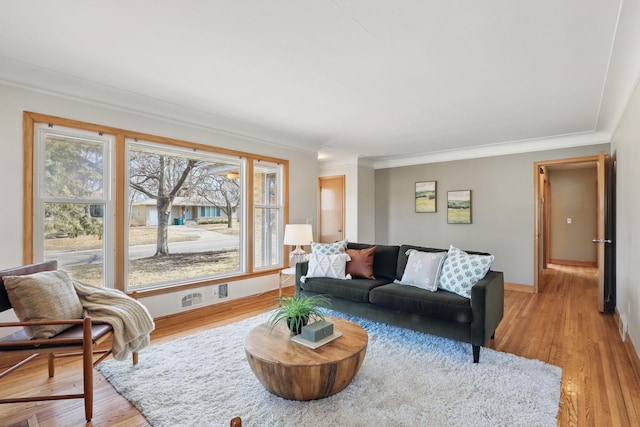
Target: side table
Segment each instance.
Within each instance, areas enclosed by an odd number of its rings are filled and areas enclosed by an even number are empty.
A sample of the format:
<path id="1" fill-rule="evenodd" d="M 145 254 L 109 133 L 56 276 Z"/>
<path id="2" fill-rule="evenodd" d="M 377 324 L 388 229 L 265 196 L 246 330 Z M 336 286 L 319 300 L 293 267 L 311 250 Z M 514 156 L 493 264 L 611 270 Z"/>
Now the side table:
<path id="1" fill-rule="evenodd" d="M 283 284 L 284 284 L 293 278 L 295 281 L 295 276 L 296 272 L 295 267 L 292 267 L 281 270 L 279 274 L 279 297 L 283 296 L 282 295 L 282 290 Z"/>

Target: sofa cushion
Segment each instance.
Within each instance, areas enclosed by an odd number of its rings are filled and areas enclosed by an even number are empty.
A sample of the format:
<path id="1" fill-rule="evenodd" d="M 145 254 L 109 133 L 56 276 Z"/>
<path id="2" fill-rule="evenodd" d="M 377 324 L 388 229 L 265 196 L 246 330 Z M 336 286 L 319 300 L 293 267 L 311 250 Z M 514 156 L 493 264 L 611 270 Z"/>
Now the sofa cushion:
<path id="1" fill-rule="evenodd" d="M 323 255 L 315 253 L 311 253 L 309 259 L 308 270 L 306 276 L 307 278 L 314 277 L 326 277 L 338 279 L 347 279 L 351 277 L 345 274 L 346 264 L 350 257 L 346 253 L 327 255 Z"/>
<path id="2" fill-rule="evenodd" d="M 473 317 L 471 304 L 469 299 L 441 289 L 433 292 L 412 286 L 407 286 L 394 283 L 373 288 L 370 293 L 370 302 L 375 305 L 386 307 L 404 312 L 426 316 L 459 323 L 471 323 Z"/>
<path id="3" fill-rule="evenodd" d="M 376 279 L 373 272 L 374 258 L 376 246 L 364 249 L 347 249 L 346 251 L 350 258 L 346 265 L 346 273 L 351 275 L 352 278 Z"/>
<path id="4" fill-rule="evenodd" d="M 46 271 L 20 276 L 4 276 L 5 287 L 16 315 L 20 321 L 72 320 L 82 318 L 83 312 L 83 307 L 76 292 L 71 279 L 67 273 L 61 270 Z M 74 325 L 68 324 L 62 325 L 46 325 L 28 326 L 24 328 L 27 335 L 32 338 L 43 339 L 50 338 Z"/>
<path id="5" fill-rule="evenodd" d="M 399 252 L 397 262 L 397 267 L 394 278 L 397 280 L 402 280 L 402 277 L 405 271 L 408 260 L 409 255 L 409 251 L 413 249 L 422 252 L 447 252 L 447 249 L 442 249 L 410 245 L 400 245 Z"/>
<path id="6" fill-rule="evenodd" d="M 329 255 L 345 253 L 347 245 L 347 240 L 343 240 L 330 243 L 322 243 L 312 242 L 311 245 L 312 253 L 324 255 Z"/>
<path id="7" fill-rule="evenodd" d="M 467 298 L 471 298 L 471 290 L 472 286 L 485 276 L 489 270 L 494 259 L 494 255 L 485 255 L 469 254 L 457 248 L 452 245 L 445 260 L 440 277 L 438 285 L 439 288 L 452 292 Z"/>
<path id="8" fill-rule="evenodd" d="M 437 290 L 438 280 L 444 259 L 448 252 L 424 252 L 413 249 L 408 249 L 408 260 L 402 278 L 398 283 L 406 285 L 416 286 L 433 292 Z"/>
<path id="9" fill-rule="evenodd" d="M 314 293 L 325 294 L 336 297 L 358 302 L 369 303 L 369 292 L 374 288 L 389 283 L 389 280 L 379 279 L 359 279 L 345 280 L 326 278 L 306 278 L 305 282 L 300 284 L 301 289 Z"/>
<path id="10" fill-rule="evenodd" d="M 347 248 L 354 249 L 367 249 L 376 246 L 374 257 L 373 273 L 376 279 L 385 279 L 386 283 L 391 282 L 395 279 L 396 269 L 398 258 L 398 252 L 400 248 L 399 246 L 391 245 L 377 245 L 357 243 L 348 243 Z"/>

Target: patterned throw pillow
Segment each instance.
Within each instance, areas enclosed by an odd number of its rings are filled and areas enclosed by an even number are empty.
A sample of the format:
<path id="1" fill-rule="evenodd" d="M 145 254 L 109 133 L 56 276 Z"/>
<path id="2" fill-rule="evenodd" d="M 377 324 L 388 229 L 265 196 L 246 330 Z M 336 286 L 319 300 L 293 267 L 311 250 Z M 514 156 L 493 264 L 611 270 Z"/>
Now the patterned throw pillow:
<path id="1" fill-rule="evenodd" d="M 67 273 L 61 270 L 47 271 L 18 276 L 4 276 L 4 282 L 7 293 L 16 315 L 20 321 L 71 320 L 83 318 L 83 307 L 76 292 L 71 279 Z M 73 326 L 68 323 L 63 325 L 48 325 L 28 326 L 24 328 L 26 334 L 30 337 L 40 339 L 50 338 Z"/>
<path id="2" fill-rule="evenodd" d="M 439 288 L 452 292 L 467 298 L 471 298 L 471 290 L 472 286 L 485 276 L 489 270 L 494 259 L 494 255 L 470 255 L 463 251 L 451 245 L 443 266 L 438 285 Z"/>
<path id="3" fill-rule="evenodd" d="M 342 240 L 332 243 L 320 243 L 312 242 L 311 245 L 312 253 L 323 255 L 341 254 L 346 252 L 347 240 Z"/>
<path id="4" fill-rule="evenodd" d="M 406 253 L 408 255 L 408 259 L 401 281 L 395 281 L 397 283 L 414 286 L 431 291 L 436 291 L 438 286 L 438 278 L 440 274 L 443 263 L 447 255 L 447 252 L 424 252 L 413 249 L 409 249 Z"/>
<path id="5" fill-rule="evenodd" d="M 350 259 L 346 253 L 329 255 L 322 255 L 315 253 L 311 253 L 309 257 L 309 264 L 306 278 L 316 277 L 320 277 L 342 279 L 350 279 L 351 275 L 346 275 L 345 270 L 346 264 Z"/>

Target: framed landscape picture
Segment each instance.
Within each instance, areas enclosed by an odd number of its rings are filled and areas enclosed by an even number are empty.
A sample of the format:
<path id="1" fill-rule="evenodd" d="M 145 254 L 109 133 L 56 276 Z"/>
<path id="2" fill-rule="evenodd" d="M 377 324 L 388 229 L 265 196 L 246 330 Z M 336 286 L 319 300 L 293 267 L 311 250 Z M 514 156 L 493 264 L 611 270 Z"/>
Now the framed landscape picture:
<path id="1" fill-rule="evenodd" d="M 436 181 L 415 182 L 415 213 L 429 213 L 436 212 Z"/>
<path id="2" fill-rule="evenodd" d="M 458 191 L 448 191 L 447 196 L 447 222 L 450 224 L 471 224 L 471 190 L 460 190 Z"/>

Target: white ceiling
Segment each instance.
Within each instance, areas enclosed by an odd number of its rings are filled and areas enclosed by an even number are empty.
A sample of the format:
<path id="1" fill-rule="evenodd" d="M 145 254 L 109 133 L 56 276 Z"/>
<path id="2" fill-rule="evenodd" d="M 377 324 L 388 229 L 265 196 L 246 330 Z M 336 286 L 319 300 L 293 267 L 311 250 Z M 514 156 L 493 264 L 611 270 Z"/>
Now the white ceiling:
<path id="1" fill-rule="evenodd" d="M 0 5 L 0 81 L 85 99 L 308 150 L 359 157 L 381 167 L 420 162 L 608 142 L 638 77 L 640 42 L 638 0 L 310 0 L 187 0 L 115 0 L 98 2 L 82 0 L 6 0 Z"/>

